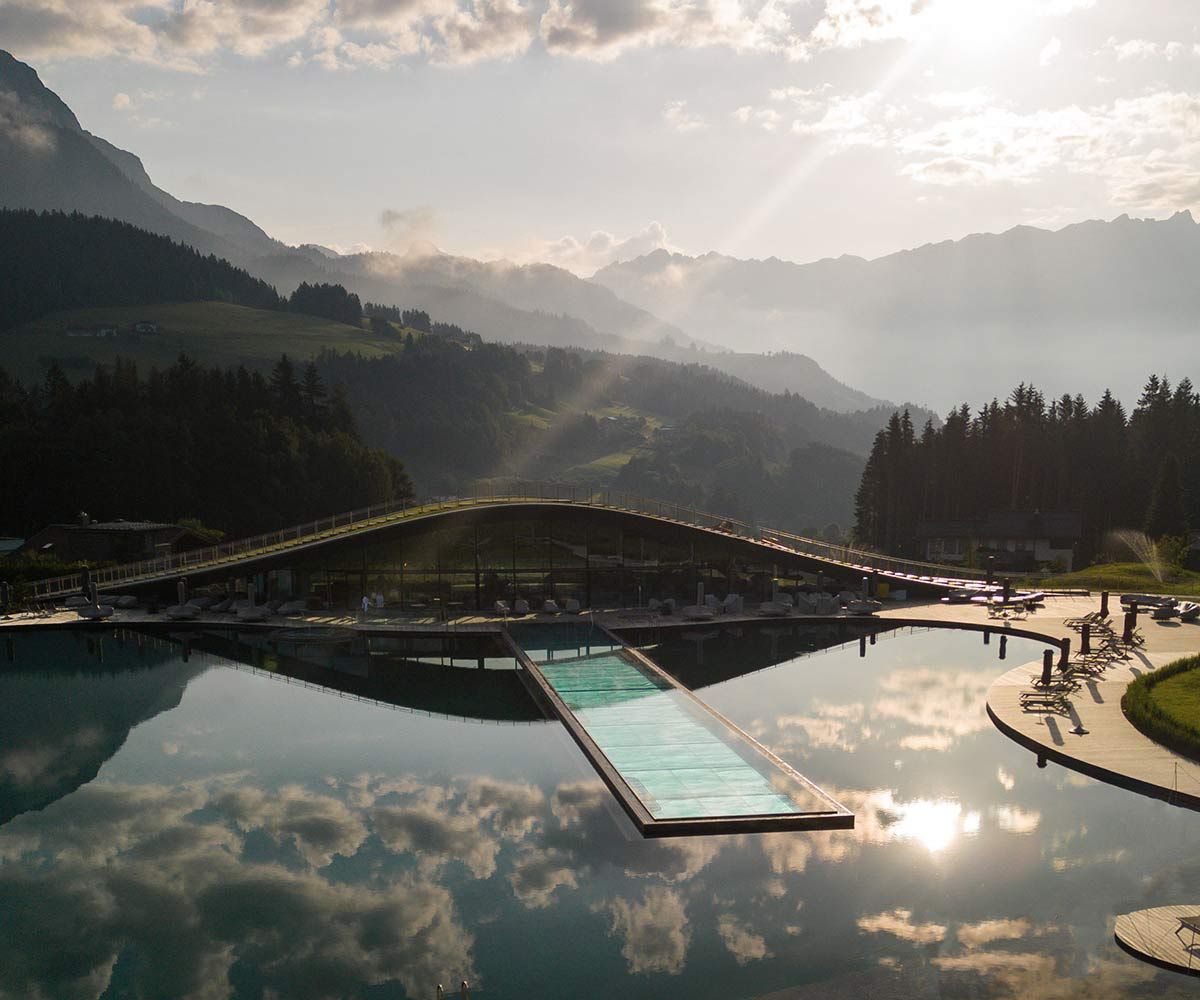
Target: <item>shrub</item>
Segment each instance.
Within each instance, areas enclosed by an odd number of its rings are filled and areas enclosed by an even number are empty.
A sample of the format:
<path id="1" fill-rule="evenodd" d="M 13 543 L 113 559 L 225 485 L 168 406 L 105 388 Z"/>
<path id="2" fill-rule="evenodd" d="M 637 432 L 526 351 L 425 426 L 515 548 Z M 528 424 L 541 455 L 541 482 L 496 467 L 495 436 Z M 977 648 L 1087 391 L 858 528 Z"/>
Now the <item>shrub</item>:
<path id="1" fill-rule="evenodd" d="M 1139 677 L 1129 685 L 1121 701 L 1122 710 L 1131 723 L 1145 735 L 1164 746 L 1188 757 L 1200 760 L 1200 727 L 1167 711 L 1155 696 L 1155 689 L 1164 681 L 1200 667 L 1200 655 L 1179 660 Z"/>

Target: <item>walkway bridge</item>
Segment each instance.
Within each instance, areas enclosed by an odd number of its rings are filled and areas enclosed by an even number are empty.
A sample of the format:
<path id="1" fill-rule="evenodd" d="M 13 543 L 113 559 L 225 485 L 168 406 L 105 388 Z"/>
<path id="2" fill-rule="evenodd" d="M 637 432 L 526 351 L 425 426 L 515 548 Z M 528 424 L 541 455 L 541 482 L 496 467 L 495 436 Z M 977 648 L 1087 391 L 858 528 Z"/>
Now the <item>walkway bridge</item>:
<path id="1" fill-rule="evenodd" d="M 261 535 L 161 557 L 91 570 L 90 578 L 102 592 L 170 581 L 186 574 L 192 580 L 209 574 L 226 577 L 258 572 L 260 567 L 290 554 L 435 518 L 448 518 L 483 509 L 547 506 L 610 511 L 739 540 L 801 560 L 806 566 L 845 578 L 870 575 L 895 587 L 938 591 L 983 583 L 984 574 L 962 568 L 889 557 L 853 547 L 833 544 L 676 504 L 612 490 L 594 490 L 584 486 L 533 483 L 511 487 L 506 491 L 481 491 L 467 497 L 374 505 Z M 34 582 L 28 586 L 33 599 L 50 599 L 80 593 L 84 583 L 83 574 L 75 573 Z"/>
<path id="2" fill-rule="evenodd" d="M 505 634 L 533 697 L 562 723 L 644 837 L 729 833 L 854 828 L 854 814 L 690 691 L 645 654 L 605 627 L 558 622 L 524 623 L 511 624 Z"/>

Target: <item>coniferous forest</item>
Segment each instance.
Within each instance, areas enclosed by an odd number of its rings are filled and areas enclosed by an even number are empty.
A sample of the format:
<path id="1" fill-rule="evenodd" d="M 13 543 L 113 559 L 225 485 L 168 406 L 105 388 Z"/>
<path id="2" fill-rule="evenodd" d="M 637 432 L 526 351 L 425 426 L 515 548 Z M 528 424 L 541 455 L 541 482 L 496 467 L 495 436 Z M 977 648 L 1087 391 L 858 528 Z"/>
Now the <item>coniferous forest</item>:
<path id="1" fill-rule="evenodd" d="M 222 301 L 260 309 L 283 309 L 285 304 L 273 287 L 214 255 L 206 256 L 187 246 L 120 221 L 84 215 L 0 209 L 0 331 L 55 311 L 87 307 L 138 305 L 157 302 Z"/>
<path id="2" fill-rule="evenodd" d="M 73 520 L 79 510 L 102 519 L 128 518 L 174 522 L 190 518 L 235 536 L 280 528 L 324 514 L 412 496 L 412 486 L 401 462 L 363 444 L 342 394 L 329 391 L 312 364 L 299 371 L 285 355 L 269 374 L 201 367 L 184 356 L 166 370 L 142 373 L 129 361 L 98 369 L 93 377 L 72 383 L 53 365 L 40 385 L 24 388 L 0 369 L 0 534 L 27 535 L 49 523 Z"/>
<path id="3" fill-rule="evenodd" d="M 922 521 L 966 519 L 999 510 L 1078 512 L 1084 527 L 1080 554 L 1086 561 L 1100 553 L 1112 528 L 1138 528 L 1154 539 L 1180 537 L 1200 522 L 1200 396 L 1186 377 L 1173 386 L 1166 377 L 1150 376 L 1132 413 L 1107 391 L 1094 406 L 1078 395 L 1048 400 L 1034 387 L 1020 384 L 1004 403 L 994 400 L 974 414 L 966 404 L 948 414 L 940 429 L 929 423 L 917 431 L 907 413 L 895 415 L 875 439 L 855 500 L 855 536 L 860 544 L 898 555 L 919 557 L 918 527 Z"/>

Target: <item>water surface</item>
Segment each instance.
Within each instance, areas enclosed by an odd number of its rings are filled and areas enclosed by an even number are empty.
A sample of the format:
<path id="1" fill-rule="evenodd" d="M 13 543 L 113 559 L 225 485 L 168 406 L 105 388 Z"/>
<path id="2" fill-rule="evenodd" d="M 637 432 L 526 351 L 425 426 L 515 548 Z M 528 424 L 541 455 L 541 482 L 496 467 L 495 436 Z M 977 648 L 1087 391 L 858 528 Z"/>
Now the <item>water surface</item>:
<path id="1" fill-rule="evenodd" d="M 398 656 L 357 657 L 346 648 L 287 650 L 191 636 L 188 647 L 133 635 L 21 634 L 0 662 L 0 996 L 25 998 L 226 997 L 432 997 L 437 984 L 471 980 L 483 998 L 590 997 L 1110 996 L 1191 994 L 1193 983 L 1129 959 L 1111 940 L 1116 913 L 1200 896 L 1196 816 L 1036 761 L 993 729 L 982 708 L 987 685 L 1005 668 L 1040 657 L 1039 644 L 1011 639 L 1001 664 L 997 637 L 964 632 L 886 633 L 860 647 L 853 635 L 770 624 L 727 631 L 708 626 L 642 636 L 652 656 L 727 716 L 856 812 L 856 830 L 642 841 L 559 724 L 537 720 L 516 680 L 493 655 L 417 663 Z"/>

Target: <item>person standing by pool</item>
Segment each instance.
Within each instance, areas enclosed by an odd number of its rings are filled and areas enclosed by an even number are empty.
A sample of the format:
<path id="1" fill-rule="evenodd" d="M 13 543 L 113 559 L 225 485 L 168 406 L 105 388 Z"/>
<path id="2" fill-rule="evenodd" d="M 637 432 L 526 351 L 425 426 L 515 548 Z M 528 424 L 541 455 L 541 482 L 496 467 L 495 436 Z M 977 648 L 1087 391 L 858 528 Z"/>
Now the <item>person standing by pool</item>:
<path id="1" fill-rule="evenodd" d="M 361 609 L 362 617 L 366 617 L 369 611 L 370 605 L 370 600 L 367 594 L 363 594 L 361 601 Z"/>

